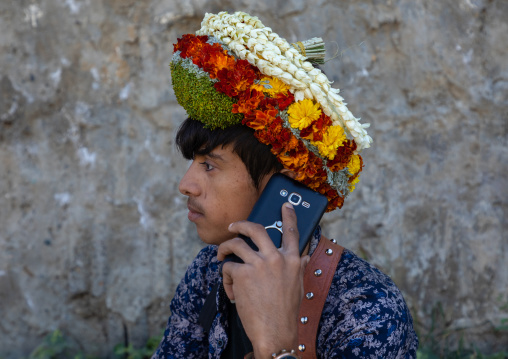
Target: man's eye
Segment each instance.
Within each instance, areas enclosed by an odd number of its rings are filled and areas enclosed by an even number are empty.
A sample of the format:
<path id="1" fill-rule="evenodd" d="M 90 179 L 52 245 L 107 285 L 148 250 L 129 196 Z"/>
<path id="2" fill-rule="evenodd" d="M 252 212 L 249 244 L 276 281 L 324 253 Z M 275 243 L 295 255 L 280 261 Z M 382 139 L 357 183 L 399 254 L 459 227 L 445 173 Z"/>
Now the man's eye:
<path id="1" fill-rule="evenodd" d="M 200 162 L 200 164 L 204 166 L 206 171 L 209 171 L 213 169 L 214 167 L 205 161 L 206 162 Z"/>

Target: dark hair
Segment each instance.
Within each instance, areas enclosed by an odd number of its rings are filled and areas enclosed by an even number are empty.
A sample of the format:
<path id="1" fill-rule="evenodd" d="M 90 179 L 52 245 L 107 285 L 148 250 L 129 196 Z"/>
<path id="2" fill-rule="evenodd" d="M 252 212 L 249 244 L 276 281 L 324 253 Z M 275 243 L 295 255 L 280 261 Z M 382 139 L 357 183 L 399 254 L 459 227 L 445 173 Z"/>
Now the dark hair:
<path id="1" fill-rule="evenodd" d="M 263 177 L 271 172 L 278 172 L 283 169 L 283 166 L 271 152 L 269 146 L 261 143 L 254 137 L 254 130 L 246 126 L 240 124 L 229 127 L 225 129 L 217 129 L 211 130 L 205 127 L 201 122 L 188 118 L 181 124 L 176 136 L 176 144 L 184 157 L 189 160 L 194 158 L 197 155 L 204 155 L 209 154 L 215 147 L 222 146 L 232 145 L 233 152 L 237 154 L 245 165 L 253 181 L 255 188 L 259 188 L 260 182 Z"/>

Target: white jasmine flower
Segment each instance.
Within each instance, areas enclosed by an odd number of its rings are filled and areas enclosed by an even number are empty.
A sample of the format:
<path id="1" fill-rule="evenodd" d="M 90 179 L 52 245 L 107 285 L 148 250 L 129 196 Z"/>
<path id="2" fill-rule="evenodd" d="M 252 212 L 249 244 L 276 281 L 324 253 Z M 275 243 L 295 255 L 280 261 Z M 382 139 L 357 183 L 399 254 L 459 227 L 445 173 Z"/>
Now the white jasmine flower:
<path id="1" fill-rule="evenodd" d="M 308 71 L 309 76 L 313 77 L 314 78 L 320 74 L 321 74 L 321 71 L 319 69 L 312 67 L 312 70 L 310 71 L 306 70 L 307 71 Z M 305 68 L 303 69 L 305 70 Z"/>
<path id="2" fill-rule="evenodd" d="M 265 49 L 264 48 L 261 44 L 257 43 L 252 50 L 254 53 L 261 52 Z"/>
<path id="3" fill-rule="evenodd" d="M 246 57 L 247 61 L 252 64 L 254 65 L 256 64 L 256 60 L 258 59 L 253 53 L 248 51 Z"/>
<path id="4" fill-rule="evenodd" d="M 254 47 L 256 44 L 257 43 L 255 38 L 250 38 L 249 40 L 248 38 L 247 45 L 247 46 L 249 49 Z"/>
<path id="5" fill-rule="evenodd" d="M 306 61 L 304 63 L 303 61 L 302 68 L 306 71 L 311 71 L 316 70 L 320 72 L 319 70 L 314 68 L 314 67 L 310 62 Z"/>
<path id="6" fill-rule="evenodd" d="M 293 86 L 299 90 L 304 90 L 307 86 L 302 82 L 294 78 L 291 81 L 291 86 Z"/>
<path id="7" fill-rule="evenodd" d="M 282 81 L 288 84 L 290 84 L 290 83 L 293 78 L 293 77 L 290 73 L 286 72 L 283 72 L 279 77 Z"/>
<path id="8" fill-rule="evenodd" d="M 296 102 L 302 101 L 305 97 L 305 95 L 304 91 L 295 91 L 294 95 L 295 99 L 295 103 Z"/>
<path id="9" fill-rule="evenodd" d="M 326 76 L 322 73 L 321 73 L 317 76 L 316 77 L 316 81 L 319 83 L 326 84 L 324 83 L 329 83 L 329 81 Z"/>

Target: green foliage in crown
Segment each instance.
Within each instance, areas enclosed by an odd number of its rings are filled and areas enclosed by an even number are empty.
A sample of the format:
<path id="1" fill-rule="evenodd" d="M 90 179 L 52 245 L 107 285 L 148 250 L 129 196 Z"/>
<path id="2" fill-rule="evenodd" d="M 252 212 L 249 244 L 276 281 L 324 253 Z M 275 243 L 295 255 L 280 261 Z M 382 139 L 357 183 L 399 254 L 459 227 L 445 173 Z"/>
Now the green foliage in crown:
<path id="1" fill-rule="evenodd" d="M 172 61 L 170 64 L 173 88 L 178 102 L 187 112 L 190 118 L 197 120 L 205 124 L 205 127 L 212 129 L 219 128 L 223 129 L 241 122 L 244 114 L 232 113 L 232 105 L 238 101 L 216 90 L 213 83 L 209 77 L 199 76 L 193 71 L 189 71 L 189 66 L 183 61 Z"/>

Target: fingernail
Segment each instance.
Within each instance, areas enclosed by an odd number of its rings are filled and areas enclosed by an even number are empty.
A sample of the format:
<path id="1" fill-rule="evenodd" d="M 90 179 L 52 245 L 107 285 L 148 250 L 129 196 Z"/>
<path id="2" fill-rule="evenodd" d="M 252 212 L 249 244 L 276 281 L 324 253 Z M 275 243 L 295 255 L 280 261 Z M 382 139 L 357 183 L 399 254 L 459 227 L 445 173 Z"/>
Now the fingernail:
<path id="1" fill-rule="evenodd" d="M 286 202 L 285 205 L 286 208 L 290 209 L 294 209 L 292 204 L 288 202 Z"/>
<path id="2" fill-rule="evenodd" d="M 233 224 L 232 222 L 228 227 L 229 230 Z"/>

